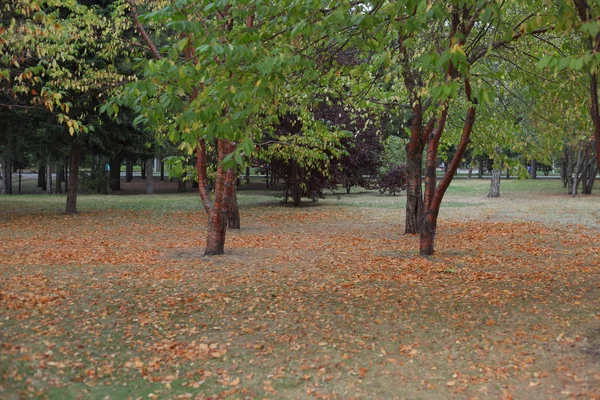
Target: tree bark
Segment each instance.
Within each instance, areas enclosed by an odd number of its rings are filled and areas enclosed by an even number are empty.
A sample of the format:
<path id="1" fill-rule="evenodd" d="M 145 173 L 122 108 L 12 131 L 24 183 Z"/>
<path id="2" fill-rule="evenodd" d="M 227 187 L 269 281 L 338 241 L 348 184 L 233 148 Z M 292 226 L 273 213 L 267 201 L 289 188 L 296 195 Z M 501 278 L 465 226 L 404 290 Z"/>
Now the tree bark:
<path id="1" fill-rule="evenodd" d="M 62 183 L 64 179 L 64 166 L 61 165 L 59 169 L 57 170 L 56 175 L 55 189 L 55 193 L 60 194 L 62 194 Z"/>
<path id="2" fill-rule="evenodd" d="M 133 161 L 129 159 L 127 159 L 126 162 L 126 182 L 131 182 L 133 179 Z"/>
<path id="3" fill-rule="evenodd" d="M 121 160 L 117 158 L 112 158 L 110 161 L 110 187 L 112 191 L 120 191 L 121 189 L 120 183 L 121 179 L 120 172 Z"/>
<path id="4" fill-rule="evenodd" d="M 228 215 L 228 222 L 227 227 L 230 229 L 241 229 L 241 223 L 237 198 L 237 189 L 234 187 L 231 199 L 230 209 Z"/>
<path id="5" fill-rule="evenodd" d="M 79 167 L 80 160 L 81 154 L 81 145 L 75 141 L 72 143 L 71 152 L 71 161 L 67 194 L 66 209 L 66 213 L 70 213 L 72 214 L 77 212 L 77 193 L 78 189 Z"/>
<path id="6" fill-rule="evenodd" d="M 141 168 L 141 179 L 146 179 L 146 165 L 147 159 L 143 159 L 141 162 L 140 166 Z"/>
<path id="7" fill-rule="evenodd" d="M 46 169 L 44 164 L 40 164 L 39 168 L 38 169 L 38 180 L 37 187 L 41 188 L 44 192 L 46 189 Z"/>
<path id="8" fill-rule="evenodd" d="M 164 161 L 161 161 L 160 164 L 160 180 L 163 181 L 165 180 L 165 165 Z"/>
<path id="9" fill-rule="evenodd" d="M 488 193 L 488 198 L 495 198 L 500 197 L 501 172 L 500 164 L 498 161 L 502 153 L 502 149 L 497 145 L 495 148 L 496 157 L 494 161 L 494 166 L 492 172 L 492 177 L 490 185 L 490 189 Z"/>
<path id="10" fill-rule="evenodd" d="M 479 160 L 479 166 L 478 175 L 478 179 L 483 179 L 483 174 L 484 164 L 483 155 Z"/>
<path id="11" fill-rule="evenodd" d="M 48 161 L 46 165 L 46 193 L 48 194 L 52 194 L 53 192 L 52 170 L 52 164 Z"/>
<path id="12" fill-rule="evenodd" d="M 500 192 L 501 174 L 501 170 L 497 168 L 494 168 L 492 172 L 492 177 L 489 192 L 487 196 L 489 198 L 496 198 L 500 197 Z"/>
<path id="13" fill-rule="evenodd" d="M 198 180 L 198 189 L 205 211 L 209 217 L 214 207 L 214 204 L 211 198 L 210 187 L 209 189 L 207 170 L 207 156 L 205 139 L 199 139 L 197 145 L 196 150 L 197 160 L 196 165 Z"/>
<path id="14" fill-rule="evenodd" d="M 537 179 L 537 163 L 536 159 L 531 159 L 531 175 L 532 179 Z"/>
<path id="15" fill-rule="evenodd" d="M 12 163 L 10 157 L 5 157 L 2 163 L 2 183 L 1 181 L 2 186 L 1 190 L 2 194 L 12 194 Z"/>
<path id="16" fill-rule="evenodd" d="M 424 206 L 422 188 L 422 172 L 423 153 L 425 145 L 435 125 L 435 118 L 431 119 L 423 129 L 422 122 L 422 109 L 420 99 L 413 105 L 413 120 L 411 126 L 411 137 L 407 147 L 407 200 L 405 214 L 405 234 L 417 234 L 421 231 L 424 213 Z"/>
<path id="17" fill-rule="evenodd" d="M 424 203 L 423 204 L 422 183 L 422 150 L 419 154 L 415 154 L 407 158 L 407 170 L 408 174 L 407 191 L 407 199 L 405 215 L 405 234 L 416 234 L 420 232 L 422 227 Z"/>
<path id="18" fill-rule="evenodd" d="M 221 162 L 233 149 L 233 145 L 226 141 L 219 139 L 217 144 L 219 164 L 216 175 L 214 204 L 209 215 L 207 233 L 207 243 L 204 255 L 208 256 L 224 254 L 224 248 L 227 223 L 227 216 L 230 207 L 233 188 L 235 180 L 235 169 L 231 168 L 225 172 Z"/>
<path id="19" fill-rule="evenodd" d="M 448 100 L 443 104 L 441 114 L 435 128 L 429 136 L 426 171 L 425 193 L 424 200 L 424 219 L 420 237 L 420 255 L 425 256 L 432 255 L 434 251 L 435 237 L 437 226 L 437 220 L 442 200 L 445 193 L 457 171 L 470 140 L 470 136 L 475 122 L 476 110 L 473 104 L 468 109 L 463 128 L 460 142 L 444 176 L 436 188 L 436 175 L 437 157 L 441 135 L 443 134 L 448 113 Z M 471 89 L 469 80 L 465 77 L 465 91 L 468 102 L 476 103 L 471 97 Z"/>
<path id="20" fill-rule="evenodd" d="M 151 157 L 146 160 L 145 164 L 146 174 L 146 194 L 152 194 L 154 193 L 153 186 L 153 158 Z"/>

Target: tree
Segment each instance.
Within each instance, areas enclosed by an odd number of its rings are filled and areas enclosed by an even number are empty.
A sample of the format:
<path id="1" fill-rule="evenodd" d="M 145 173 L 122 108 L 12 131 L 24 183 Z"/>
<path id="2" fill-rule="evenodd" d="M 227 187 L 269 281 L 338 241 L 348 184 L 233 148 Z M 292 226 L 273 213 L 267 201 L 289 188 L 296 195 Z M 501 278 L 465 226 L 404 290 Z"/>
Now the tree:
<path id="1" fill-rule="evenodd" d="M 252 152 L 254 139 L 259 142 L 264 132 L 272 130 L 277 124 L 279 117 L 291 113 L 302 118 L 303 125 L 312 129 L 328 129 L 322 124 L 314 123 L 308 105 L 312 98 L 304 95 L 308 87 L 313 88 L 332 74 L 322 77 L 317 72 L 316 49 L 323 48 L 319 44 L 331 40 L 339 27 L 356 25 L 356 17 L 351 18 L 353 6 L 345 2 L 335 3 L 331 9 L 324 9 L 320 4 L 288 0 L 279 2 L 262 2 L 192 1 L 177 7 L 169 5 L 148 13 L 142 20 L 138 20 L 134 2 L 129 1 L 134 20 L 140 34 L 152 52 L 154 59 L 146 63 L 143 77 L 128 88 L 130 103 L 139 114 L 137 122 L 163 128 L 168 132 L 171 139 L 189 152 L 197 151 L 199 188 L 204 207 L 209 215 L 206 255 L 222 254 L 224 250 L 225 230 L 225 216 L 229 210 L 236 172 L 235 164 L 241 165 Z M 206 142 L 217 141 L 218 163 L 213 200 L 206 184 Z M 150 23 L 168 28 L 161 39 L 160 53 L 142 23 Z"/>
<path id="2" fill-rule="evenodd" d="M 121 10 L 118 5 L 110 6 L 110 18 L 105 17 L 106 11 L 97 7 L 89 7 L 72 0 L 61 2 L 58 7 L 55 2 L 42 0 L 33 1 L 15 0 L 3 6 L 3 27 L 0 31 L 0 60 L 3 67 L 0 71 L 0 80 L 4 80 L 2 90 L 11 96 L 25 98 L 27 107 L 45 108 L 55 114 L 57 123 L 61 123 L 72 137 L 71 152 L 71 164 L 67 197 L 66 211 L 70 213 L 76 212 L 76 202 L 79 160 L 81 152 L 81 144 L 77 136 L 93 130 L 93 110 L 98 104 L 97 99 L 102 95 L 106 96 L 109 89 L 127 80 L 115 65 L 115 60 L 122 55 L 123 47 L 118 39 L 126 28 Z M 14 107 L 11 103 L 2 106 Z"/>

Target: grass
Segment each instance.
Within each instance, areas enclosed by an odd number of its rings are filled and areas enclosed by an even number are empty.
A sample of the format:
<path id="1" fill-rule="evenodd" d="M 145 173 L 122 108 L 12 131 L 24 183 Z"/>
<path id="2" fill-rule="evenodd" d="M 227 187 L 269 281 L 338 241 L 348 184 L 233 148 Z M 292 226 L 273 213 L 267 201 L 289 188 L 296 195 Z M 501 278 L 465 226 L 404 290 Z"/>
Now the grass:
<path id="1" fill-rule="evenodd" d="M 451 185 L 441 214 L 435 255 L 427 259 L 416 256 L 418 238 L 402 235 L 405 199 L 362 190 L 331 196 L 298 209 L 281 204 L 274 191 L 240 189 L 243 230 L 228 232 L 226 256 L 202 258 L 206 222 L 196 194 L 80 196 L 78 216 L 63 215 L 64 195 L 0 196 L 0 398 L 13 399 L 32 397 L 55 399 L 74 398 L 423 398 L 596 398 L 600 397 L 600 315 L 600 246 L 600 220 L 597 195 L 569 198 L 556 180 L 503 181 L 501 199 L 487 199 L 488 181 L 460 179 Z"/>

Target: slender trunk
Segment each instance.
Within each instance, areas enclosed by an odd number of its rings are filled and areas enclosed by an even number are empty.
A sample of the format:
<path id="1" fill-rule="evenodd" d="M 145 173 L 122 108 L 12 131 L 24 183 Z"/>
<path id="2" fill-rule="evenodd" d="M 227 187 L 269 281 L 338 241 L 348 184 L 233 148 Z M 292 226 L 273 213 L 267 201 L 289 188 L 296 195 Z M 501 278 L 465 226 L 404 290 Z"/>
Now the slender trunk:
<path id="1" fill-rule="evenodd" d="M 79 167 L 81 152 L 81 145 L 75 141 L 73 141 L 71 149 L 71 161 L 67 194 L 66 209 L 66 213 L 77 213 L 77 193 L 78 187 Z"/>
<path id="2" fill-rule="evenodd" d="M 434 202 L 436 191 L 437 178 L 436 173 L 438 159 L 437 158 L 441 136 L 444 131 L 448 113 L 449 102 L 447 100 L 442 106 L 442 110 L 435 127 L 429 135 L 428 142 L 425 176 L 424 211 L 424 215 L 420 233 L 420 254 L 423 256 L 432 255 L 434 251 L 434 242 L 439 211 L 439 207 Z"/>
<path id="3" fill-rule="evenodd" d="M 18 194 L 21 194 L 22 192 L 22 168 L 19 169 L 18 178 Z"/>
<path id="4" fill-rule="evenodd" d="M 561 157 L 560 164 L 560 173 L 561 179 L 563 186 L 563 188 L 566 188 L 568 183 L 567 174 L 567 169 L 569 154 L 568 155 L 569 149 L 568 144 L 564 142 L 563 147 L 563 156 Z"/>
<path id="5" fill-rule="evenodd" d="M 420 232 L 422 226 L 424 205 L 423 201 L 422 186 L 422 151 L 413 154 L 408 157 L 407 168 L 408 175 L 407 190 L 407 197 L 405 221 L 405 234 L 416 234 Z"/>
<path id="6" fill-rule="evenodd" d="M 44 164 L 40 164 L 40 165 L 38 169 L 38 182 L 37 187 L 41 188 L 43 192 L 44 191 L 46 190 L 46 169 Z"/>
<path id="7" fill-rule="evenodd" d="M 473 155 L 469 164 L 468 175 L 468 179 L 472 179 L 473 167 L 473 162 L 475 161 L 475 157 Z"/>
<path id="8" fill-rule="evenodd" d="M 1 190 L 2 194 L 12 194 L 12 163 L 9 157 L 5 157 L 1 163 L 2 171 L 2 179 L 1 186 L 2 184 Z"/>
<path id="9" fill-rule="evenodd" d="M 269 169 L 267 168 L 265 172 L 265 177 L 266 187 L 268 190 L 269 186 Z"/>
<path id="10" fill-rule="evenodd" d="M 214 206 L 212 199 L 208 182 L 207 167 L 207 156 L 205 139 L 199 139 L 196 149 L 197 160 L 196 165 L 198 180 L 198 187 L 200 196 L 206 213 L 210 216 Z"/>
<path id="11" fill-rule="evenodd" d="M 213 206 L 209 216 L 207 232 L 207 242 L 204 256 L 224 254 L 224 247 L 227 224 L 226 217 L 229 210 L 233 188 L 235 177 L 235 169 L 224 170 L 221 162 L 233 149 L 232 144 L 223 140 L 219 139 L 217 144 L 218 152 L 219 165 L 217 169 L 215 187 L 215 194 Z"/>
<path id="12" fill-rule="evenodd" d="M 65 188 L 65 193 L 69 192 L 68 191 L 69 185 L 68 186 L 69 180 L 69 176 L 70 170 L 69 172 L 70 157 L 66 157 L 64 163 L 65 181 L 64 180 Z"/>
<path id="13" fill-rule="evenodd" d="M 532 159 L 531 162 L 531 175 L 532 179 L 537 179 L 537 163 L 536 159 Z"/>
<path id="14" fill-rule="evenodd" d="M 489 192 L 487 196 L 489 198 L 496 198 L 500 197 L 501 172 L 501 170 L 497 168 L 494 168 L 492 172 L 492 177 Z"/>
<path id="15" fill-rule="evenodd" d="M 117 158 L 112 158 L 110 161 L 110 189 L 113 191 L 120 191 L 121 189 L 120 183 L 121 179 L 120 172 L 121 160 Z"/>
<path id="16" fill-rule="evenodd" d="M 301 174 L 301 169 L 296 161 L 292 160 L 292 167 L 291 186 L 290 184 L 292 198 L 294 207 L 299 207 L 301 204 L 302 190 L 301 185 L 302 181 Z"/>
<path id="17" fill-rule="evenodd" d="M 131 182 L 133 179 L 133 161 L 128 159 L 126 161 L 126 182 Z"/>
<path id="18" fill-rule="evenodd" d="M 474 106 L 469 107 L 464 124 L 460 142 L 447 171 L 436 188 L 436 174 L 437 156 L 441 135 L 443 134 L 448 113 L 448 102 L 446 102 L 443 107 L 441 116 L 438 120 L 437 125 L 430 135 L 429 140 L 426 171 L 424 219 L 420 237 L 420 254 L 423 256 L 428 256 L 433 254 L 435 237 L 437 226 L 437 220 L 442 200 L 445 193 L 457 171 L 470 140 L 470 137 L 475 120 L 476 110 Z M 471 88 L 468 79 L 465 79 L 465 90 L 468 101 L 472 101 L 471 96 Z"/>
<path id="19" fill-rule="evenodd" d="M 52 194 L 53 192 L 52 170 L 52 166 L 50 162 L 47 162 L 46 167 L 46 193 L 48 194 Z"/>
<path id="20" fill-rule="evenodd" d="M 58 194 L 62 194 L 62 182 L 64 179 L 64 168 L 62 165 L 58 170 L 56 174 L 55 192 Z"/>
<path id="21" fill-rule="evenodd" d="M 592 194 L 592 191 L 598 171 L 598 166 L 596 160 L 594 160 L 594 161 L 590 166 L 590 172 L 588 176 L 587 177 L 587 181 L 586 190 L 585 194 Z"/>
<path id="22" fill-rule="evenodd" d="M 140 166 L 141 168 L 141 179 L 146 179 L 146 164 L 147 160 L 145 159 L 144 158 L 141 162 Z"/>
<path id="23" fill-rule="evenodd" d="M 145 163 L 146 175 L 146 194 L 152 194 L 154 193 L 153 186 L 153 158 L 148 158 Z"/>
<path id="24" fill-rule="evenodd" d="M 250 168 L 248 165 L 245 170 L 246 184 L 249 184 L 250 182 Z"/>
<path id="25" fill-rule="evenodd" d="M 590 111 L 592 115 L 592 119 L 594 127 L 594 136 L 596 159 L 597 165 L 600 165 L 600 112 L 598 98 L 598 92 L 597 73 L 595 72 L 591 74 L 590 84 L 591 100 L 591 106 Z"/>
<path id="26" fill-rule="evenodd" d="M 231 198 L 230 211 L 229 209 L 227 227 L 230 229 L 241 229 L 241 222 L 240 218 L 238 202 L 237 197 L 237 191 L 234 187 Z"/>
<path id="27" fill-rule="evenodd" d="M 573 178 L 575 166 L 575 159 L 574 150 L 569 147 L 566 153 L 567 158 L 566 163 L 566 174 L 567 190 L 569 195 L 573 195 L 574 189 L 573 185 L 574 181 Z"/>
<path id="28" fill-rule="evenodd" d="M 165 165 L 164 161 L 161 161 L 160 164 L 160 180 L 163 181 L 165 180 Z"/>
<path id="29" fill-rule="evenodd" d="M 407 147 L 407 195 L 406 193 L 407 200 L 405 214 L 405 234 L 417 234 L 421 231 L 424 212 L 424 206 L 422 188 L 422 172 L 423 151 L 428 138 L 435 125 L 435 118 L 430 119 L 426 126 L 422 128 L 422 107 L 420 101 L 416 101 L 413 107 L 413 120 L 411 126 L 411 137 Z"/>
<path id="30" fill-rule="evenodd" d="M 482 156 L 479 160 L 479 166 L 478 175 L 478 179 L 483 179 L 483 175 L 484 161 Z"/>
<path id="31" fill-rule="evenodd" d="M 186 192 L 186 182 L 182 179 L 183 177 L 182 175 L 182 177 L 178 179 L 178 192 L 182 193 L 185 192 Z"/>
<path id="32" fill-rule="evenodd" d="M 492 177 L 490 185 L 490 189 L 487 198 L 496 198 L 500 197 L 501 172 L 500 164 L 499 160 L 502 153 L 502 149 L 498 146 L 496 146 L 495 149 L 496 156 L 494 162 L 494 166 L 492 172 Z"/>
<path id="33" fill-rule="evenodd" d="M 580 183 L 580 179 L 583 168 L 584 162 L 584 151 L 583 146 L 580 146 L 578 153 L 577 159 L 577 163 L 573 177 L 573 189 L 572 196 L 574 197 L 577 195 L 579 183 Z"/>

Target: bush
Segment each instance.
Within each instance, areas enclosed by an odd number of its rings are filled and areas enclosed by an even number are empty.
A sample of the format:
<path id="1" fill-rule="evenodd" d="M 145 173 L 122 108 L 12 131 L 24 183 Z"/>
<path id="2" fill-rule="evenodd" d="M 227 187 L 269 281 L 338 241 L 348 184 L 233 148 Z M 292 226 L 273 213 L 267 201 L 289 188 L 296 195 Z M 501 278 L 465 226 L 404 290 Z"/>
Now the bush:
<path id="1" fill-rule="evenodd" d="M 385 174 L 381 176 L 378 185 L 379 192 L 382 194 L 387 191 L 389 195 L 395 195 L 401 192 L 407 188 L 407 164 L 396 164 L 389 169 Z"/>

